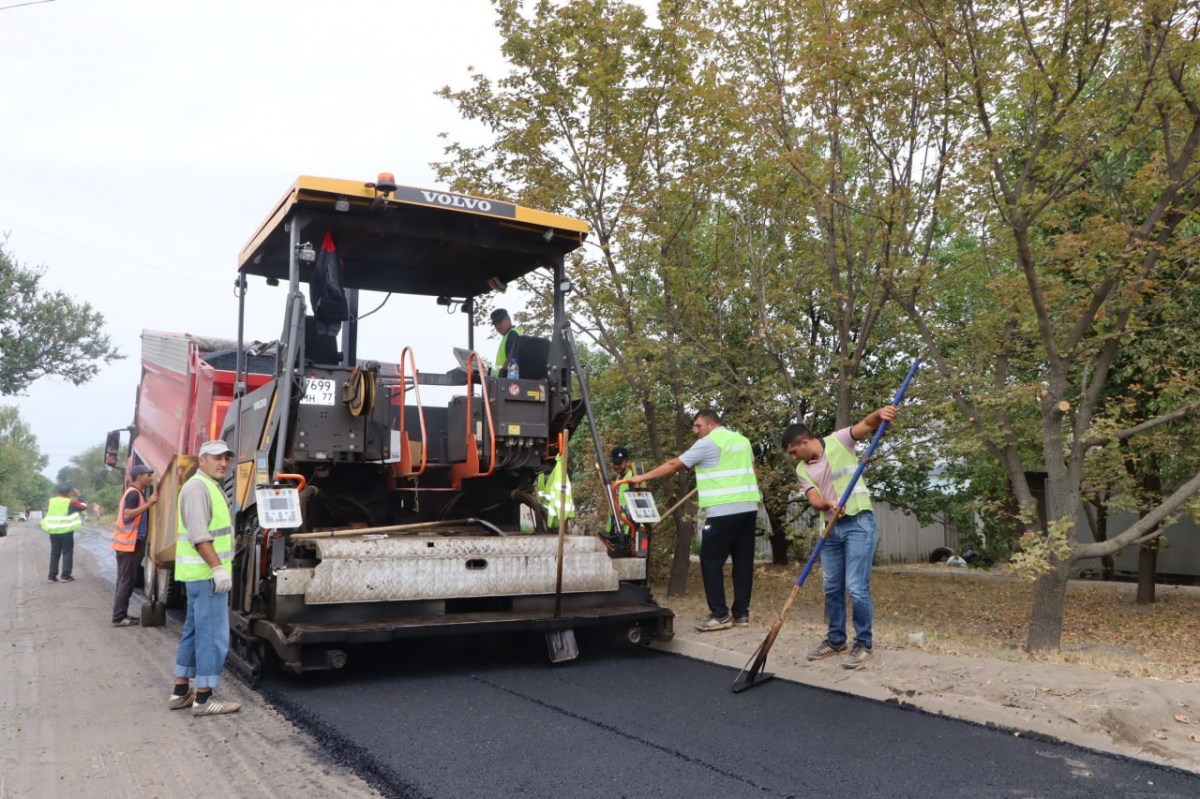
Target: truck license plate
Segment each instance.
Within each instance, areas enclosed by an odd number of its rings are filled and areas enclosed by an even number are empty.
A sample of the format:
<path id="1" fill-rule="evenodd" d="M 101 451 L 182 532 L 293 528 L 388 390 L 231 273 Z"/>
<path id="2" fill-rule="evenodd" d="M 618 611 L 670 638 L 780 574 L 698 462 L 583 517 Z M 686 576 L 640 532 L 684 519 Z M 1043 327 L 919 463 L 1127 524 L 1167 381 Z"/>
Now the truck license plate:
<path id="1" fill-rule="evenodd" d="M 304 404 L 326 405 L 331 406 L 335 404 L 335 381 L 331 379 L 318 379 L 306 378 L 305 383 L 305 392 L 300 402 Z"/>

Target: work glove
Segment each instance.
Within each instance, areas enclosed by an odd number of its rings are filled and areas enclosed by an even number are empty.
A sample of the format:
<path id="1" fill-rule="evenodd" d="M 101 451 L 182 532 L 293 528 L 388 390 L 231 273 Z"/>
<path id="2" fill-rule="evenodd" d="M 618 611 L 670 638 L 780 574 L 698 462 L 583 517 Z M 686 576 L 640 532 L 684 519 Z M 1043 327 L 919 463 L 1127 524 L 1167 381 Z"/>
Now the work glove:
<path id="1" fill-rule="evenodd" d="M 225 594 L 230 592 L 232 588 L 232 576 L 224 565 L 220 565 L 212 568 L 215 594 Z"/>

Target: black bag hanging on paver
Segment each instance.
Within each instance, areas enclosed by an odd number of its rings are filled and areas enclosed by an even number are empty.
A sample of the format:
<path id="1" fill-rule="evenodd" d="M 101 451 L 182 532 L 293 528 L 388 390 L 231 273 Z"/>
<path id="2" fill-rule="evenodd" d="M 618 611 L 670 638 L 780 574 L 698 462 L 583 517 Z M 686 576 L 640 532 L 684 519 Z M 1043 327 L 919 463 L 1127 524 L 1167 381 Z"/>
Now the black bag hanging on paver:
<path id="1" fill-rule="evenodd" d="M 349 310 L 342 277 L 342 263 L 337 251 L 331 232 L 327 231 L 310 280 L 310 300 L 312 304 L 313 314 L 317 321 L 326 324 L 338 324 L 349 319 Z"/>

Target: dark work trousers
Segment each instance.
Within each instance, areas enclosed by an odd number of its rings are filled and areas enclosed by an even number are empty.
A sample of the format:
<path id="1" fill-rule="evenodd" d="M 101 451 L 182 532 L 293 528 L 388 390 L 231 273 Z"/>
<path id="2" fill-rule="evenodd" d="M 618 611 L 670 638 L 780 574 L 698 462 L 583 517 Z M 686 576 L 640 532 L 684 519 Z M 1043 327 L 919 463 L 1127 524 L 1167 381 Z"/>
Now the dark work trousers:
<path id="1" fill-rule="evenodd" d="M 728 558 L 732 556 L 732 573 L 734 592 L 732 611 L 734 618 L 748 617 L 752 590 L 757 511 L 708 518 L 703 531 L 700 556 L 701 568 L 706 597 L 710 612 L 714 618 L 723 619 L 729 615 L 724 586 L 724 566 Z"/>
<path id="2" fill-rule="evenodd" d="M 119 622 L 128 615 L 128 607 L 133 590 L 137 573 L 142 564 L 146 542 L 142 538 L 137 543 L 134 551 L 130 552 L 116 551 L 117 570 L 112 621 Z"/>
<path id="3" fill-rule="evenodd" d="M 50 548 L 49 579 L 53 580 L 58 578 L 60 557 L 62 565 L 62 578 L 72 577 L 73 561 L 74 531 L 65 533 L 50 534 Z"/>

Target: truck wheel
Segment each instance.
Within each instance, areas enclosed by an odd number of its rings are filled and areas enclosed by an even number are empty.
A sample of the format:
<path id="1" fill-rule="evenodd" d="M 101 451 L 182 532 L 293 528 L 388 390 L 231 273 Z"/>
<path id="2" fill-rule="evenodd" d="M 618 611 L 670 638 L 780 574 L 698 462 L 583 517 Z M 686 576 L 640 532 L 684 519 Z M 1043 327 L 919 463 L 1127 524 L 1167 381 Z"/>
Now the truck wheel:
<path id="1" fill-rule="evenodd" d="M 157 600 L 166 608 L 175 609 L 183 608 L 186 603 L 186 596 L 184 586 L 179 582 L 173 579 L 173 570 L 165 568 L 158 568 L 156 575 Z"/>

